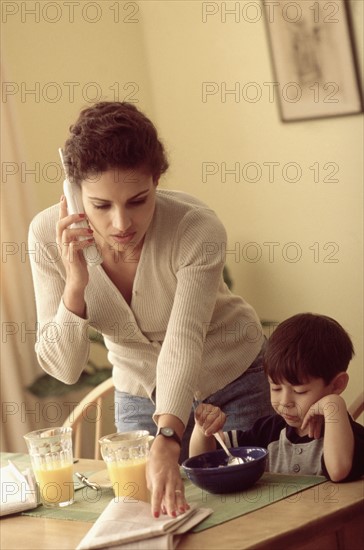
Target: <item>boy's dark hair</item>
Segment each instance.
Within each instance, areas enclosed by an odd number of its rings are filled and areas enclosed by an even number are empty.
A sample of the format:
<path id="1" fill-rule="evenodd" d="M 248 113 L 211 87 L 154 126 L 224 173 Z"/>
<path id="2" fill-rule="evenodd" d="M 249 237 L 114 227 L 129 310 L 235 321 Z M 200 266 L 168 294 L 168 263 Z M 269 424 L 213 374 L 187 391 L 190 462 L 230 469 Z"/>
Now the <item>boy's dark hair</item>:
<path id="1" fill-rule="evenodd" d="M 71 134 L 64 147 L 65 162 L 68 168 L 70 180 L 79 184 L 82 180 L 113 168 L 126 169 L 143 169 L 152 175 L 155 182 L 168 168 L 168 163 L 163 145 L 158 138 L 157 131 L 152 122 L 132 104 L 125 102 L 118 102 L 104 101 L 82 110 L 76 123 L 69 128 Z"/>
<path id="2" fill-rule="evenodd" d="M 279 324 L 269 339 L 264 354 L 264 367 L 266 373 L 274 383 L 281 384 L 284 380 L 293 385 L 300 385 L 305 383 L 309 377 L 324 379 L 326 385 L 340 372 L 346 371 L 354 353 L 352 341 L 346 331 L 333 319 L 327 316 L 308 313 L 304 313 L 293 316 Z"/>

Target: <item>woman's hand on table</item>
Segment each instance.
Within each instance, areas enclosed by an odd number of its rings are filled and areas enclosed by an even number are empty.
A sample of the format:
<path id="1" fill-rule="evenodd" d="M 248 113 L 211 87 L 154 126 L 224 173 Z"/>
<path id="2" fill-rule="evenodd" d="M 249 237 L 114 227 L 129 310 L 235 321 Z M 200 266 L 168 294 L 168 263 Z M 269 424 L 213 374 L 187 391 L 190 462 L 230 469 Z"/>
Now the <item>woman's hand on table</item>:
<path id="1" fill-rule="evenodd" d="M 189 509 L 189 506 L 185 499 L 183 481 L 181 477 L 178 460 L 180 453 L 180 446 L 175 440 L 167 440 L 162 436 L 157 436 L 152 445 L 147 465 L 147 484 L 151 494 L 151 509 L 154 517 L 159 517 L 160 513 L 175 517 Z"/>

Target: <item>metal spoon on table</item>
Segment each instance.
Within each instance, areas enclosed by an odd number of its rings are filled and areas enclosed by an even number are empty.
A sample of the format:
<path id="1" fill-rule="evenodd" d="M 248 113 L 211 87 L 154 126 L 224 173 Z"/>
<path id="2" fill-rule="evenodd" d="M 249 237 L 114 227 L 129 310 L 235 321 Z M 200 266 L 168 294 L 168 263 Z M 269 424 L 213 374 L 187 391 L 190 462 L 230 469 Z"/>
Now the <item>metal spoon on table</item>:
<path id="1" fill-rule="evenodd" d="M 83 474 L 79 472 L 75 472 L 76 477 L 85 485 L 95 490 L 97 490 L 100 488 L 99 485 L 96 484 L 89 481 L 87 477 Z"/>
<path id="2" fill-rule="evenodd" d="M 218 432 L 217 432 L 213 434 L 214 436 L 220 444 L 228 456 L 227 466 L 232 466 L 245 463 L 244 459 L 239 457 L 233 456 L 227 447 L 225 443 L 222 438 Z"/>

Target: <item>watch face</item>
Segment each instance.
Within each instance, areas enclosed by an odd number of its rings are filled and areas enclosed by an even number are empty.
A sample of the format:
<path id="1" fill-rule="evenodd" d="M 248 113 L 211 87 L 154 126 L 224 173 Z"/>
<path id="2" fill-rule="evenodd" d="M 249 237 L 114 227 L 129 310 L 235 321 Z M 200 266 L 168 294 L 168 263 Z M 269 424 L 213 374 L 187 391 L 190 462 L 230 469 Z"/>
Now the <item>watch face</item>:
<path id="1" fill-rule="evenodd" d="M 160 434 L 169 439 L 172 439 L 176 441 L 180 446 L 182 445 L 180 437 L 177 434 L 173 428 L 167 427 L 163 427 L 159 429 L 157 435 L 159 435 Z"/>

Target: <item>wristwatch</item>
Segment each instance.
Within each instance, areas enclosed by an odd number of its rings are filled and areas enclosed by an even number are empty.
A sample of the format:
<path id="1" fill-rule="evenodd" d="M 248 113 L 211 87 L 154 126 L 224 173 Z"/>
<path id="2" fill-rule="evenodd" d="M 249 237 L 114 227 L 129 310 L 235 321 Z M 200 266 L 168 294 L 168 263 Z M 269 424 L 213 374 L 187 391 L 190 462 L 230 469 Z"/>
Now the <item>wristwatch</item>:
<path id="1" fill-rule="evenodd" d="M 169 427 L 162 427 L 158 429 L 156 436 L 161 435 L 167 438 L 173 439 L 182 447 L 182 443 L 180 438 L 176 432 L 175 431 L 175 430 Z"/>

